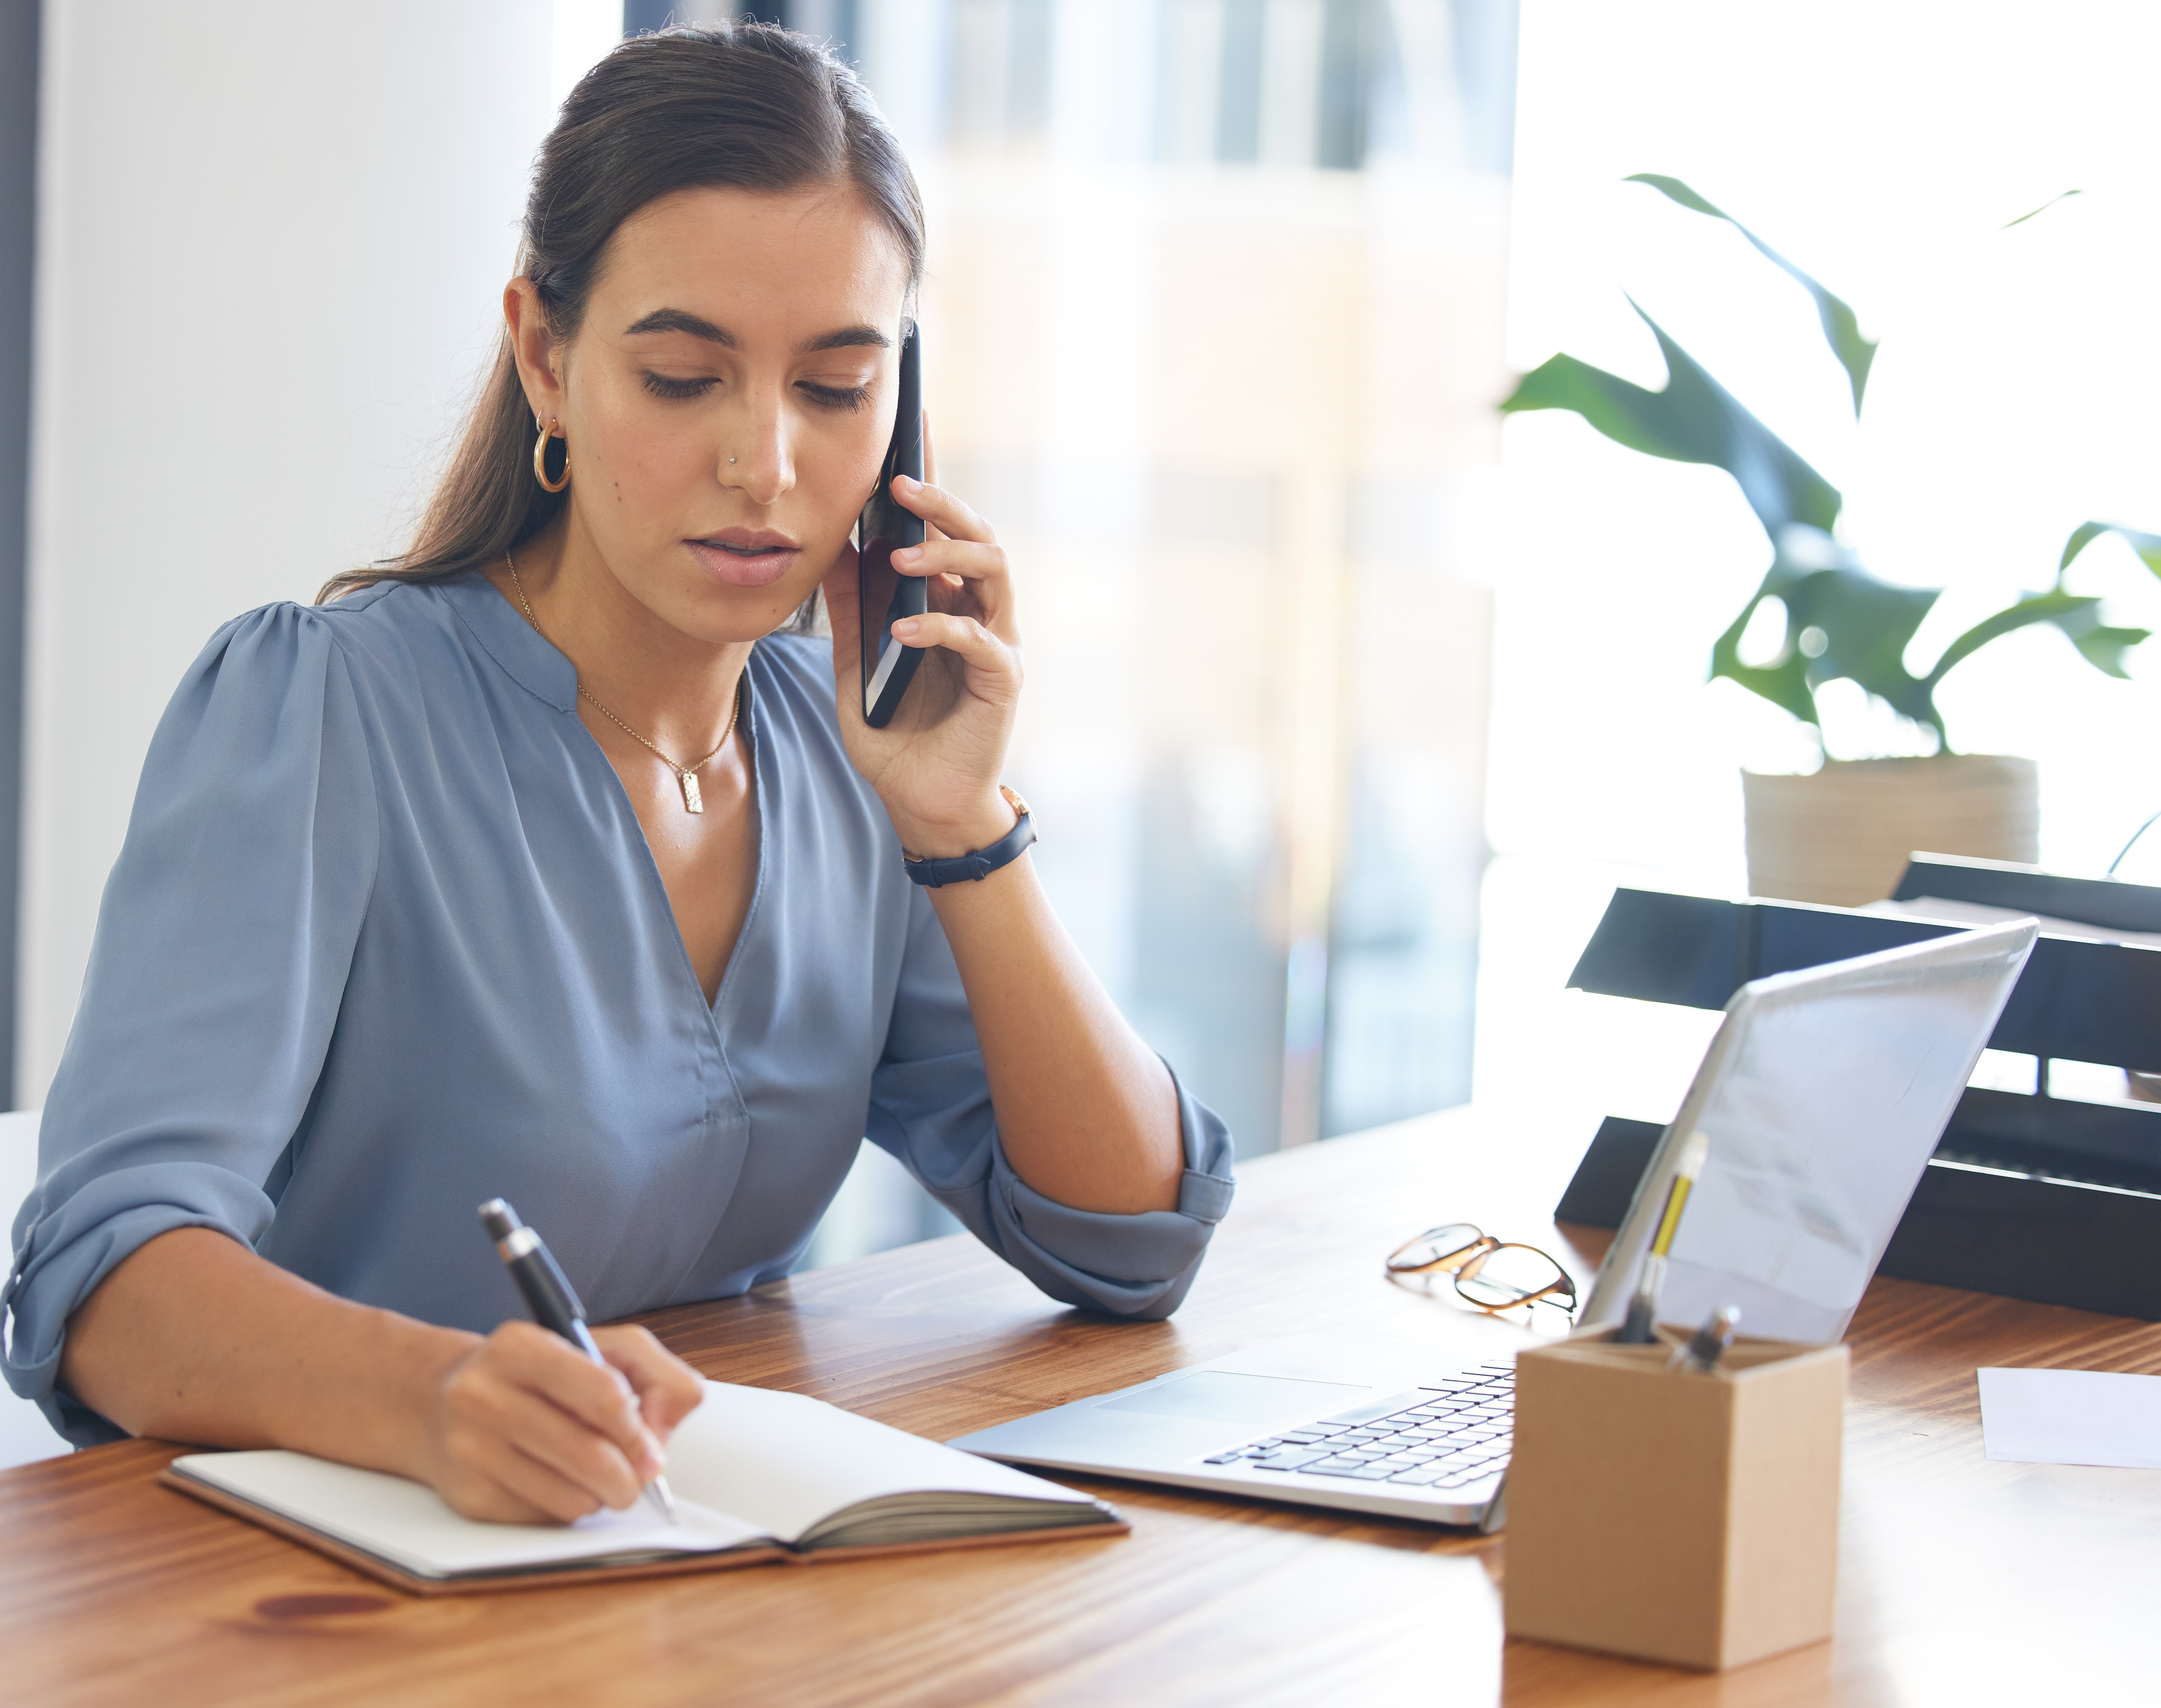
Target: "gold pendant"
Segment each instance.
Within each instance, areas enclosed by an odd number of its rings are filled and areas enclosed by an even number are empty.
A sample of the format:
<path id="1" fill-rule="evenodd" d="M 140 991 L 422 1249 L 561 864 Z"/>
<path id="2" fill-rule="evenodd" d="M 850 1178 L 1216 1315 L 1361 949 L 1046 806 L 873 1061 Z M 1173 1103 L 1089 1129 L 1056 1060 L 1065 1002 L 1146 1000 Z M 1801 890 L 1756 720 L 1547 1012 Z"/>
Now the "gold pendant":
<path id="1" fill-rule="evenodd" d="M 685 771 L 679 773 L 685 810 L 691 814 L 703 814 L 701 793 L 697 778 L 694 773 Z"/>

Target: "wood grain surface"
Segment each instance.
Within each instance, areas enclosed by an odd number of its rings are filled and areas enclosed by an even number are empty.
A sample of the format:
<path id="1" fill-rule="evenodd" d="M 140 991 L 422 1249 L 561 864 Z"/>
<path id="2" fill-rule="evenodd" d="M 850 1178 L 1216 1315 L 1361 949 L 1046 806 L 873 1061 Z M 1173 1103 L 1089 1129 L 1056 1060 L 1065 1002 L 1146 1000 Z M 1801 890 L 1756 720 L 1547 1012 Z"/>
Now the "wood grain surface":
<path id="1" fill-rule="evenodd" d="M 2156 1669 L 2146 1634 L 2161 1588 L 2161 1472 L 2006 1465 L 1982 1459 L 1974 1368 L 1992 1363 L 2161 1372 L 2161 1326 L 1881 1280 L 1854 1325 L 1837 1633 L 1831 1641 L 1720 1676 L 1699 1676 L 1502 1639 L 1498 1601 L 1506 1542 L 1388 1520 L 1090 1481 L 1133 1522 L 1130 1537 L 479 1597 L 413 1600 L 154 1483 L 174 1448 L 132 1442 L 0 1474 L 0 1700 L 44 1704 L 586 1703 L 1026 1704 L 1901 1704 L 2151 1700 Z M 1426 1224 L 1467 1218 L 1505 1237 L 1548 1242 L 1586 1279 L 1603 1237 L 1555 1228 L 1549 1210 L 1587 1136 L 1523 1112 L 1466 1109 L 1252 1164 L 1186 1307 L 1170 1323 L 1124 1325 L 1055 1307 L 963 1237 L 905 1249 L 647 1320 L 711 1377 L 799 1390 L 942 1439 L 1282 1335 L 1332 1332 L 1480 1352 L 1523 1345 L 1523 1333 L 1382 1277 L 1381 1256 Z"/>

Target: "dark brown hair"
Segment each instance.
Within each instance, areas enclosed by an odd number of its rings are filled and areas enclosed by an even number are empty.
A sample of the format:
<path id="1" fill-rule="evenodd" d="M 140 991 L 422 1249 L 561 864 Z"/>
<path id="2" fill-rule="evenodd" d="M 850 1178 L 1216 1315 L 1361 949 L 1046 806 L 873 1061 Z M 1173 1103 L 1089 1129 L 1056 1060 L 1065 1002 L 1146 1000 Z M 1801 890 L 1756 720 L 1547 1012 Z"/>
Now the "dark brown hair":
<path id="1" fill-rule="evenodd" d="M 538 157 L 523 226 L 518 271 L 533 281 L 555 340 L 575 336 L 610 239 L 627 218 L 655 200 L 685 188 L 724 186 L 779 192 L 836 180 L 850 183 L 903 248 L 912 293 L 922 270 L 925 237 L 919 190 L 895 138 L 857 76 L 810 39 L 770 24 L 721 25 L 669 29 L 627 40 L 588 71 L 566 101 Z M 335 575 L 319 594 L 319 603 L 382 581 L 435 582 L 496 561 L 548 524 L 565 500 L 539 486 L 532 473 L 533 425 L 506 329 L 482 389 L 409 548 L 401 556 Z"/>

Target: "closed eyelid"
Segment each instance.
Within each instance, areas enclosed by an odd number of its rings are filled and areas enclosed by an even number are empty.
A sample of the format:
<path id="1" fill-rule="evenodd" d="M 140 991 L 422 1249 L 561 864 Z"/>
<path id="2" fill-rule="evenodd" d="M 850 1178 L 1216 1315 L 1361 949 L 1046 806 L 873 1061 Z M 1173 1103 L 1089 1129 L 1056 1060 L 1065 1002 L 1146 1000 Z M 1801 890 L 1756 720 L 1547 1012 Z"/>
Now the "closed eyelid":
<path id="1" fill-rule="evenodd" d="M 679 400 L 701 396 L 721 382 L 711 376 L 675 377 L 648 371 L 643 376 L 642 383 L 645 390 L 654 396 Z"/>
<path id="2" fill-rule="evenodd" d="M 799 388 L 822 406 L 853 411 L 860 409 L 871 396 L 872 387 L 867 383 L 851 387 L 826 385 L 815 381 L 806 379 L 798 382 Z"/>

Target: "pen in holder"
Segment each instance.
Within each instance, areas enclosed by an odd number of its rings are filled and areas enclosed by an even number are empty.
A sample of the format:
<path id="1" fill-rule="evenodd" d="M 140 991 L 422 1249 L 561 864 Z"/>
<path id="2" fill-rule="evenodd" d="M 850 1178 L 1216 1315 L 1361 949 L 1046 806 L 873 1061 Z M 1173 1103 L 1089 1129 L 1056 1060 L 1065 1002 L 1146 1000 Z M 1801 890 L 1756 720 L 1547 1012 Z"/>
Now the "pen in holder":
<path id="1" fill-rule="evenodd" d="M 1707 1670 L 1735 1666 L 1829 1636 L 1835 1586 L 1846 1349 L 1738 1339 L 1711 1372 L 1669 1367 L 1679 1337 L 1664 1336 L 1651 1345 L 1617 1345 L 1608 1328 L 1519 1354 L 1506 1526 L 1505 1619 L 1507 1634 Z"/>

